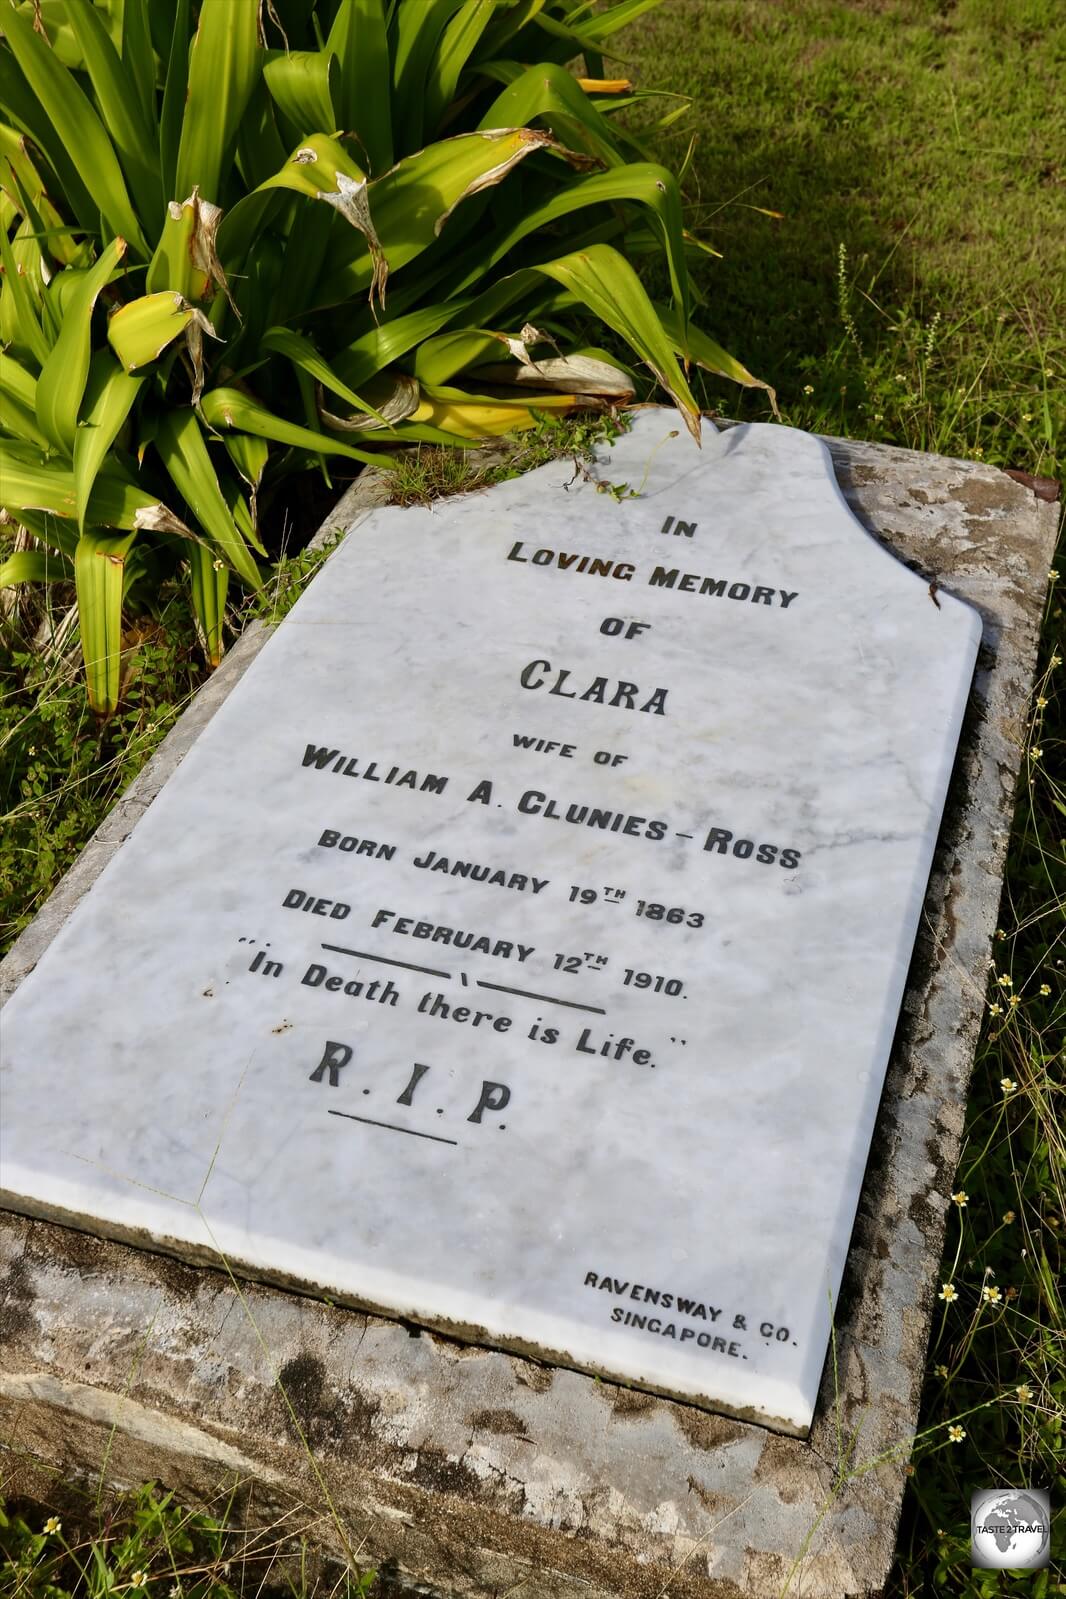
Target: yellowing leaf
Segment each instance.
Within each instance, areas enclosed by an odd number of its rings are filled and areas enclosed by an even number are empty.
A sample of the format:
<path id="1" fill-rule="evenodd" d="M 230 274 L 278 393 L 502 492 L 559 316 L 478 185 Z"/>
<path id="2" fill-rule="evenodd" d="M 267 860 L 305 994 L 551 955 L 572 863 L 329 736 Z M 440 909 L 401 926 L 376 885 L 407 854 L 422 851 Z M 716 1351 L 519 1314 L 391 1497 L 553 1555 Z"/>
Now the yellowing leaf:
<path id="1" fill-rule="evenodd" d="M 528 429 L 537 425 L 537 413 L 563 414 L 589 404 L 586 397 L 573 394 L 546 394 L 524 396 L 521 401 L 472 396 L 459 389 L 424 387 L 422 401 L 409 419 L 415 424 L 425 423 L 462 439 L 476 440 Z"/>
<path id="2" fill-rule="evenodd" d="M 155 360 L 170 343 L 195 322 L 215 337 L 213 327 L 200 310 L 190 304 L 180 293 L 167 290 L 144 296 L 128 303 L 115 312 L 108 323 L 108 340 L 124 368 L 130 372 Z"/>

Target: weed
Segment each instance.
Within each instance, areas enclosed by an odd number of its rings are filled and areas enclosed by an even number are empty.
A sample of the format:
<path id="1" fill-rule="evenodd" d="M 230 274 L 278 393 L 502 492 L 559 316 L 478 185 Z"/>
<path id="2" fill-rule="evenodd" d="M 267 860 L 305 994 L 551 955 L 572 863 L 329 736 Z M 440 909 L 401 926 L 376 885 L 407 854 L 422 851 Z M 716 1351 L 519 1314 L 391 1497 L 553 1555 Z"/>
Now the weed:
<path id="1" fill-rule="evenodd" d="M 236 1491 L 221 1493 L 217 1515 L 183 1508 L 152 1482 L 109 1504 L 98 1505 L 95 1497 L 66 1486 L 58 1513 L 38 1504 L 8 1504 L 0 1496 L 0 1589 L 12 1599 L 102 1599 L 112 1595 L 138 1599 L 305 1599 L 317 1593 L 332 1599 L 369 1599 L 376 1585 L 375 1573 L 328 1569 L 308 1553 L 308 1542 L 321 1518 L 293 1510 L 263 1529 L 247 1530 L 240 1526 Z"/>
<path id="2" fill-rule="evenodd" d="M 587 472 L 597 444 L 613 442 L 628 426 L 624 416 L 609 411 L 568 417 L 539 413 L 535 426 L 504 446 L 487 449 L 468 450 L 421 446 L 395 458 L 391 473 L 391 503 L 403 506 L 431 504 L 435 500 L 471 492 L 518 477 L 556 459 L 572 458 L 577 471 Z M 616 498 L 630 497 L 627 485 L 597 484 Z"/>
<path id="3" fill-rule="evenodd" d="M 173 586 L 163 597 L 158 617 L 142 619 L 124 633 L 122 660 L 123 699 L 115 717 L 102 725 L 88 708 L 81 678 L 76 628 L 63 623 L 51 629 L 47 614 L 18 612 L 8 618 L 0 635 L 0 954 L 36 912 L 125 788 L 131 783 L 189 701 L 205 674 L 199 660 L 194 623 L 185 600 Z"/>
<path id="4" fill-rule="evenodd" d="M 293 556 L 282 554 L 272 570 L 269 582 L 259 591 L 252 595 L 245 619 L 257 619 L 272 625 L 282 621 L 308 584 L 344 536 L 344 529 L 335 528 L 320 542 L 316 542 Z"/>

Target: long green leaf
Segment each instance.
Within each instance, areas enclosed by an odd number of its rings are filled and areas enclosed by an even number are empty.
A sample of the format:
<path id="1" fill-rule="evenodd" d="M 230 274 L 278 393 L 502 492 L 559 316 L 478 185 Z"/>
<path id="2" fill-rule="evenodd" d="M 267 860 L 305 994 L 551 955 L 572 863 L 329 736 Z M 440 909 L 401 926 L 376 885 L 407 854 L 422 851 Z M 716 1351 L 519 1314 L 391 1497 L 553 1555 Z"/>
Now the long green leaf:
<path id="1" fill-rule="evenodd" d="M 178 157 L 183 133 L 189 80 L 191 16 L 191 0 L 168 0 L 173 6 L 165 82 L 160 121 L 160 165 L 164 196 L 168 199 L 176 199 L 192 190 L 178 191 L 177 184 Z"/>
<path id="2" fill-rule="evenodd" d="M 70 580 L 73 570 L 71 563 L 63 556 L 48 551 L 26 550 L 16 552 L 0 565 L 0 589 L 24 583 L 37 583 Z"/>
<path id="3" fill-rule="evenodd" d="M 206 394 L 202 397 L 201 410 L 208 423 L 221 431 L 230 428 L 321 454 L 334 454 L 380 466 L 388 464 L 380 457 L 355 448 L 336 439 L 278 417 L 240 391 L 221 387 Z"/>
<path id="4" fill-rule="evenodd" d="M 459 314 L 468 301 L 445 302 L 425 307 L 376 326 L 357 339 L 333 361 L 335 369 L 344 381 L 355 389 L 416 347 Z"/>
<path id="5" fill-rule="evenodd" d="M 700 435 L 700 412 L 675 358 L 673 346 L 634 270 L 620 253 L 605 244 L 598 244 L 533 268 L 559 283 L 625 339 L 673 397 L 685 424 L 698 442 Z"/>
<path id="6" fill-rule="evenodd" d="M 383 426 L 387 425 L 384 417 L 346 384 L 305 337 L 289 329 L 276 327 L 268 330 L 261 342 L 261 347 L 284 356 L 323 386 L 365 414 L 375 419 Z"/>
<path id="7" fill-rule="evenodd" d="M 67 269 L 51 287 L 58 290 L 63 278 L 76 278 L 69 300 L 64 306 L 60 335 L 42 370 L 37 389 L 38 419 L 43 430 L 57 448 L 72 456 L 78 417 L 89 369 L 91 320 L 97 297 L 124 256 L 127 244 L 117 237 L 104 251 L 91 269 L 82 273 Z"/>
<path id="8" fill-rule="evenodd" d="M 420 342 L 413 365 L 415 375 L 424 383 L 433 386 L 445 385 L 457 374 L 478 362 L 486 362 L 494 355 L 498 358 L 506 354 L 506 347 L 487 330 L 463 327 Z"/>
<path id="9" fill-rule="evenodd" d="M 766 391 L 775 414 L 777 410 L 775 391 L 769 384 L 751 374 L 749 370 L 706 334 L 690 324 L 684 328 L 675 309 L 656 303 L 654 308 L 677 354 L 707 370 L 745 387 L 757 387 Z"/>
<path id="10" fill-rule="evenodd" d="M 4 109 L 4 116 L 30 137 L 56 175 L 60 189 L 79 224 L 88 231 L 95 231 L 99 225 L 99 211 L 80 176 L 75 162 L 67 152 L 62 139 L 19 68 L 11 51 L 0 50 L 0 104 Z"/>
<path id="11" fill-rule="evenodd" d="M 552 63 L 530 67 L 505 88 L 489 107 L 482 119 L 481 128 L 527 125 L 537 119 L 543 120 L 556 136 L 574 147 L 588 151 L 609 165 L 618 165 L 626 159 L 618 133 L 565 69 Z"/>
<path id="12" fill-rule="evenodd" d="M 76 432 L 73 453 L 76 512 L 80 531 L 84 531 L 87 510 L 93 485 L 110 449 L 125 421 L 144 379 L 128 374 L 107 351 L 100 351 L 92 358 L 85 396 L 85 417 Z"/>
<path id="13" fill-rule="evenodd" d="M 32 375 L 17 363 L 8 351 L 0 354 L 0 426 L 24 441 L 44 450 L 48 449 L 49 441 L 36 422 L 36 382 Z M 0 451 L 4 447 L 0 440 Z"/>
<path id="14" fill-rule="evenodd" d="M 143 114 L 137 81 L 117 53 L 98 10 L 87 0 L 65 0 L 65 14 L 77 38 L 104 122 L 114 144 L 140 214 L 154 226 L 162 218 L 163 196 L 158 165 L 156 131 Z"/>
<path id="15" fill-rule="evenodd" d="M 91 529 L 79 538 L 74 565 L 82 648 L 90 707 L 100 716 L 109 716 L 118 705 L 122 641 L 122 605 L 126 557 L 136 535 L 135 531 L 119 536 L 99 533 Z"/>
<path id="16" fill-rule="evenodd" d="M 3 469 L 0 473 L 0 506 L 21 521 L 23 512 L 37 512 L 74 521 L 77 516 L 77 500 L 73 471 L 68 467 L 43 461 L 39 452 L 30 446 L 5 441 Z M 90 496 L 88 511 L 90 523 L 128 530 L 153 529 L 191 537 L 190 532 L 157 498 L 117 475 L 101 472 L 97 477 Z"/>
<path id="17" fill-rule="evenodd" d="M 295 137 L 301 139 L 316 132 L 335 133 L 339 125 L 336 107 L 340 78 L 338 62 L 331 51 L 273 51 L 265 53 L 262 77 L 274 102 L 291 124 Z"/>
<path id="18" fill-rule="evenodd" d="M 466 0 L 445 27 L 438 47 L 434 53 L 426 77 L 423 105 L 424 127 L 431 130 L 437 129 L 440 119 L 453 100 L 463 71 L 497 9 L 496 0 Z"/>
<path id="19" fill-rule="evenodd" d="M 418 148 L 423 142 L 426 79 L 442 32 L 451 18 L 464 5 L 464 0 L 425 0 L 419 5 L 399 5 L 394 17 L 395 45 L 393 59 L 393 104 L 402 109 L 402 122 L 394 130 L 398 154 L 405 154 Z"/>
<path id="20" fill-rule="evenodd" d="M 42 367 L 48 359 L 51 345 L 33 304 L 29 288 L 22 278 L 6 228 L 0 228 L 0 264 L 3 270 L 3 315 L 0 321 L 5 338 L 26 351 Z"/>
<path id="21" fill-rule="evenodd" d="M 584 19 L 579 26 L 583 38 L 600 42 L 648 11 L 654 9 L 663 4 L 665 0 L 618 0 L 618 2 Z"/>
<path id="22" fill-rule="evenodd" d="M 128 192 L 120 165 L 108 133 L 72 74 L 58 62 L 54 53 L 23 16 L 7 4 L 2 11 L 3 30 L 14 57 L 66 150 L 75 156 L 85 185 L 112 232 L 126 238 L 137 256 L 146 260 L 150 252 Z"/>
<path id="23" fill-rule="evenodd" d="M 597 204 L 638 203 L 650 209 L 661 241 L 665 248 L 673 293 L 681 311 L 682 325 L 687 324 L 689 291 L 685 262 L 681 198 L 676 181 L 666 168 L 650 163 L 631 163 L 572 181 L 567 187 L 541 204 L 527 210 L 521 220 L 485 251 L 483 271 L 487 271 L 529 234 L 541 229 L 550 230 L 552 223 L 584 207 Z M 483 274 L 471 274 L 455 286 L 460 292 Z"/>
<path id="24" fill-rule="evenodd" d="M 135 89 L 140 115 L 153 134 L 153 147 L 158 149 L 158 124 L 155 94 L 156 72 L 147 0 L 124 0 L 122 10 L 121 55 L 124 66 Z"/>
<path id="25" fill-rule="evenodd" d="M 381 176 L 393 163 L 393 149 L 391 114 L 391 75 L 383 0 L 342 0 L 327 39 L 327 48 L 335 54 L 339 63 L 340 81 L 335 103 L 342 127 L 355 135 L 366 155 L 368 167 L 373 176 Z"/>
<path id="26" fill-rule="evenodd" d="M 201 545 L 194 545 L 190 551 L 191 602 L 205 655 L 212 668 L 218 667 L 224 651 L 223 625 L 229 578 L 229 568 L 216 558 L 213 551 Z"/>
<path id="27" fill-rule="evenodd" d="M 232 160 L 239 122 L 259 75 L 258 36 L 259 0 L 203 0 L 190 56 L 188 86 L 176 172 L 174 199 L 189 195 L 197 185 L 203 197 L 220 204 L 222 177 Z"/>
<path id="28" fill-rule="evenodd" d="M 18 523 L 51 550 L 57 552 L 69 561 L 71 574 L 79 535 L 73 522 L 47 513 L 24 510 L 18 513 Z"/>
<path id="29" fill-rule="evenodd" d="M 168 411 L 160 422 L 154 443 L 165 468 L 201 526 L 233 570 L 252 588 L 261 587 L 261 577 L 226 504 L 196 414 L 190 409 L 174 409 Z"/>

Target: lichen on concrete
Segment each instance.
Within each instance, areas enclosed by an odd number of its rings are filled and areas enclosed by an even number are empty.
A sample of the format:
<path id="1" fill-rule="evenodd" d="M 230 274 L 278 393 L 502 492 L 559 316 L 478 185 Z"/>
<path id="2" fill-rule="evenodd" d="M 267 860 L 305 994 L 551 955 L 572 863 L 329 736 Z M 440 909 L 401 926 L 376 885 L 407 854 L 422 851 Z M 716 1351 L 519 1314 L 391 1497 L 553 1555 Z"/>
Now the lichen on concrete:
<path id="1" fill-rule="evenodd" d="M 948 1204 L 980 1018 L 1057 508 L 996 469 L 871 445 L 830 441 L 841 487 L 867 529 L 930 581 L 977 606 L 986 630 L 856 1221 L 814 1428 L 806 1442 L 593 1378 L 231 1277 L 221 1264 L 196 1267 L 34 1218 L 0 1218 L 0 1392 L 9 1489 L 32 1488 L 47 1470 L 130 1484 L 155 1477 L 190 1501 L 209 1501 L 224 1481 L 255 1485 L 244 1512 L 265 1524 L 297 1500 L 323 1511 L 315 1536 L 327 1554 L 358 1557 L 421 1591 L 457 1599 L 767 1599 L 785 1586 L 808 1599 L 840 1599 L 877 1592 L 889 1570 L 918 1400 Z M 0 998 L 15 989 L 268 636 L 252 629 L 186 713 L 0 969 Z M 354 526 L 385 491 L 368 473 L 328 523 Z"/>

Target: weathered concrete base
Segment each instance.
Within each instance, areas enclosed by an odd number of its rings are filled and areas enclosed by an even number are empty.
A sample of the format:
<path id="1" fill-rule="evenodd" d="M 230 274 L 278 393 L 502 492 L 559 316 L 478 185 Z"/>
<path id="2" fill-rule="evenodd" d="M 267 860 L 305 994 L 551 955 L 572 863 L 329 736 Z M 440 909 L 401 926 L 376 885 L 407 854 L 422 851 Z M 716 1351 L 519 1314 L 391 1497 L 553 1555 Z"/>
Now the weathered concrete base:
<path id="1" fill-rule="evenodd" d="M 923 575 L 979 607 L 986 635 L 848 1261 L 836 1335 L 810 1440 L 802 1442 L 593 1379 L 257 1285 L 35 1220 L 6 1215 L 0 1223 L 0 1407 L 8 1492 L 40 1487 L 42 1469 L 129 1486 L 154 1477 L 191 1502 L 211 1500 L 224 1481 L 255 1484 L 246 1512 L 263 1525 L 297 1498 L 323 1514 L 316 1531 L 324 1551 L 357 1556 L 449 1599 L 724 1599 L 792 1593 L 815 1599 L 871 1594 L 882 1585 L 891 1561 L 969 1075 L 977 1039 L 1057 508 L 995 469 L 874 446 L 831 441 L 841 482 L 860 519 Z M 251 629 L 145 769 L 0 970 L 0 998 L 15 989 L 267 636 Z M 362 479 L 329 523 L 352 522 L 375 487 Z"/>

